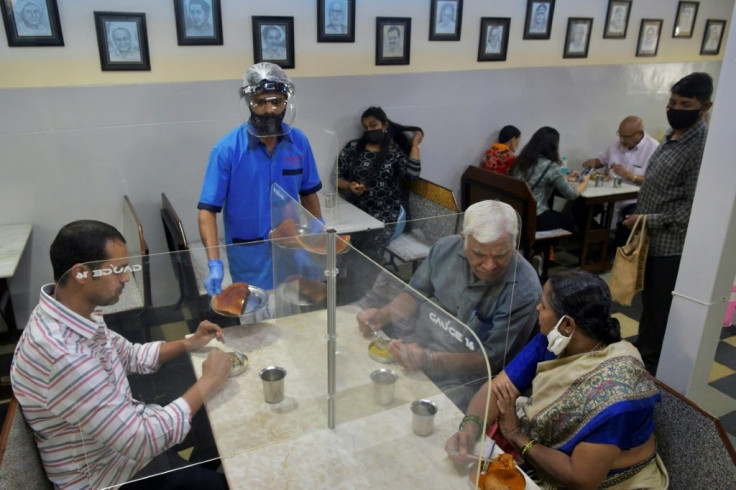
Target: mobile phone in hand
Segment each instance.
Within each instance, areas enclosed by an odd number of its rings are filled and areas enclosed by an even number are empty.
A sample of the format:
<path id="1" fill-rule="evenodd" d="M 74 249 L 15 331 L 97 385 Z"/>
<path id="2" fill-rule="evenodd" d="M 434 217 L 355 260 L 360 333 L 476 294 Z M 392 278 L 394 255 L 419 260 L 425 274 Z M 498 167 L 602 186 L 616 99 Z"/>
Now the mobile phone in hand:
<path id="1" fill-rule="evenodd" d="M 581 173 L 579 175 L 577 179 L 577 182 L 582 182 L 584 177 L 593 171 L 593 168 L 591 167 L 585 167 Z"/>

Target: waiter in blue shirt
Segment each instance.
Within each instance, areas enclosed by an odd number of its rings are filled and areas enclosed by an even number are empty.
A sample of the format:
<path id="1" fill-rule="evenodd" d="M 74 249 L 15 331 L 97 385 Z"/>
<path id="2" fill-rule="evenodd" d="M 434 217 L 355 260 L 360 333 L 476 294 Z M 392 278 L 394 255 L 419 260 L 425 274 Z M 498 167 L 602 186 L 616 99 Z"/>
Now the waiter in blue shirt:
<path id="1" fill-rule="evenodd" d="M 207 250 L 209 273 L 204 285 L 210 295 L 220 294 L 223 277 L 223 264 L 219 256 L 216 214 L 224 210 L 225 244 L 254 243 L 247 246 L 228 246 L 227 250 L 230 272 L 233 282 L 243 281 L 264 289 L 273 289 L 273 263 L 270 242 L 265 241 L 271 228 L 271 200 L 272 184 L 277 184 L 293 198 L 301 201 L 302 206 L 316 218 L 321 219 L 321 212 L 317 193 L 322 187 L 310 145 L 304 133 L 290 125 L 295 115 L 294 100 L 294 85 L 278 65 L 262 62 L 251 66 L 246 72 L 240 93 L 241 105 L 247 108 L 248 121 L 224 136 L 215 146 L 211 152 L 198 205 L 198 216 L 200 235 Z"/>

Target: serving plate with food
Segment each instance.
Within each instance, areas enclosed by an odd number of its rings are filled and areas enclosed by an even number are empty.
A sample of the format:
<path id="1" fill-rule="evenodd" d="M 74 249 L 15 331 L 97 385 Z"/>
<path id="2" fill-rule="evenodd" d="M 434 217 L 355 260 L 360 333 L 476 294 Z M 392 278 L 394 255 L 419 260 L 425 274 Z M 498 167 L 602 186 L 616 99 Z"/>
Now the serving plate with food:
<path id="1" fill-rule="evenodd" d="M 212 297 L 210 303 L 210 308 L 216 313 L 222 316 L 233 317 L 238 317 L 258 312 L 264 308 L 267 304 L 268 298 L 267 293 L 261 289 L 244 282 L 236 282 L 227 287 L 222 290 L 221 294 Z"/>

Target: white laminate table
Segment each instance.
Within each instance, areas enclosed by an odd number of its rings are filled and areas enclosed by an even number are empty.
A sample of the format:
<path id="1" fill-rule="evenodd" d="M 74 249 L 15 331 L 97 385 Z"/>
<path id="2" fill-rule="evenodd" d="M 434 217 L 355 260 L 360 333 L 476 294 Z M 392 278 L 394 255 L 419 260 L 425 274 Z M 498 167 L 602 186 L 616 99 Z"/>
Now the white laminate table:
<path id="1" fill-rule="evenodd" d="M 587 186 L 581 195 L 583 201 L 586 205 L 586 218 L 582 235 L 580 259 L 580 266 L 594 272 L 609 269 L 611 265 L 606 261 L 610 230 L 614 212 L 614 207 L 616 202 L 637 198 L 640 187 L 623 182 L 620 187 L 614 187 L 612 179 L 604 182 L 601 186 L 596 187 L 593 180 L 589 181 Z M 594 228 L 594 209 L 597 204 L 605 205 L 603 222 L 600 228 Z M 589 246 L 596 243 L 601 244 L 598 259 L 591 264 L 587 264 L 587 259 Z"/>
<path id="2" fill-rule="evenodd" d="M 8 328 L 9 333 L 13 336 L 19 333 L 16 323 L 8 284 L 8 280 L 14 276 L 19 262 L 31 233 L 32 228 L 32 224 L 28 223 L 0 225 L 0 312 Z"/>
<path id="3" fill-rule="evenodd" d="M 337 196 L 339 201 L 336 207 L 326 207 L 323 193 L 320 196 L 320 203 L 323 216 L 327 228 L 334 228 L 336 232 L 341 234 L 380 229 L 384 228 L 385 224 L 347 201 L 338 195 Z"/>
<path id="4" fill-rule="evenodd" d="M 209 420 L 230 488 L 264 489 L 371 488 L 399 489 L 416 488 L 469 489 L 468 476 L 458 473 L 444 451 L 444 443 L 456 430 L 463 415 L 441 391 L 420 371 L 408 372 L 397 365 L 379 364 L 368 356 L 368 342 L 358 331 L 355 316 L 358 310 L 352 307 L 342 307 L 337 309 L 337 404 L 336 429 L 327 428 L 327 373 L 326 310 L 313 312 L 225 329 L 226 344 L 246 353 L 251 364 L 245 373 L 229 379 L 224 386 L 206 405 Z M 412 432 L 409 404 L 417 398 L 429 398 L 438 405 L 433 434 L 420 438 Z M 386 408 L 374 404 L 370 374 L 373 370 L 389 366 L 399 374 L 393 403 Z M 278 365 L 286 369 L 284 401 L 276 404 L 265 404 L 259 372 L 268 365 Z M 211 345 L 190 354 L 197 377 L 201 376 L 201 366 Z M 527 489 L 538 488 L 528 480 Z"/>

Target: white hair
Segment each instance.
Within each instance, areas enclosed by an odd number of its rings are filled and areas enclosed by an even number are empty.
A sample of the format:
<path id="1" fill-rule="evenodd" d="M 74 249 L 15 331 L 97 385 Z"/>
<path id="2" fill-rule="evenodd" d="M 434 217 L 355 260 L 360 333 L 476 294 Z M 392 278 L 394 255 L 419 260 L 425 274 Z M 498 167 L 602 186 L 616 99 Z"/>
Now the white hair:
<path id="1" fill-rule="evenodd" d="M 520 219 L 513 207 L 500 201 L 486 200 L 474 204 L 468 207 L 464 214 L 463 225 L 463 231 L 466 239 L 471 235 L 480 243 L 487 244 L 507 235 L 511 242 L 516 245 L 520 227 Z"/>

